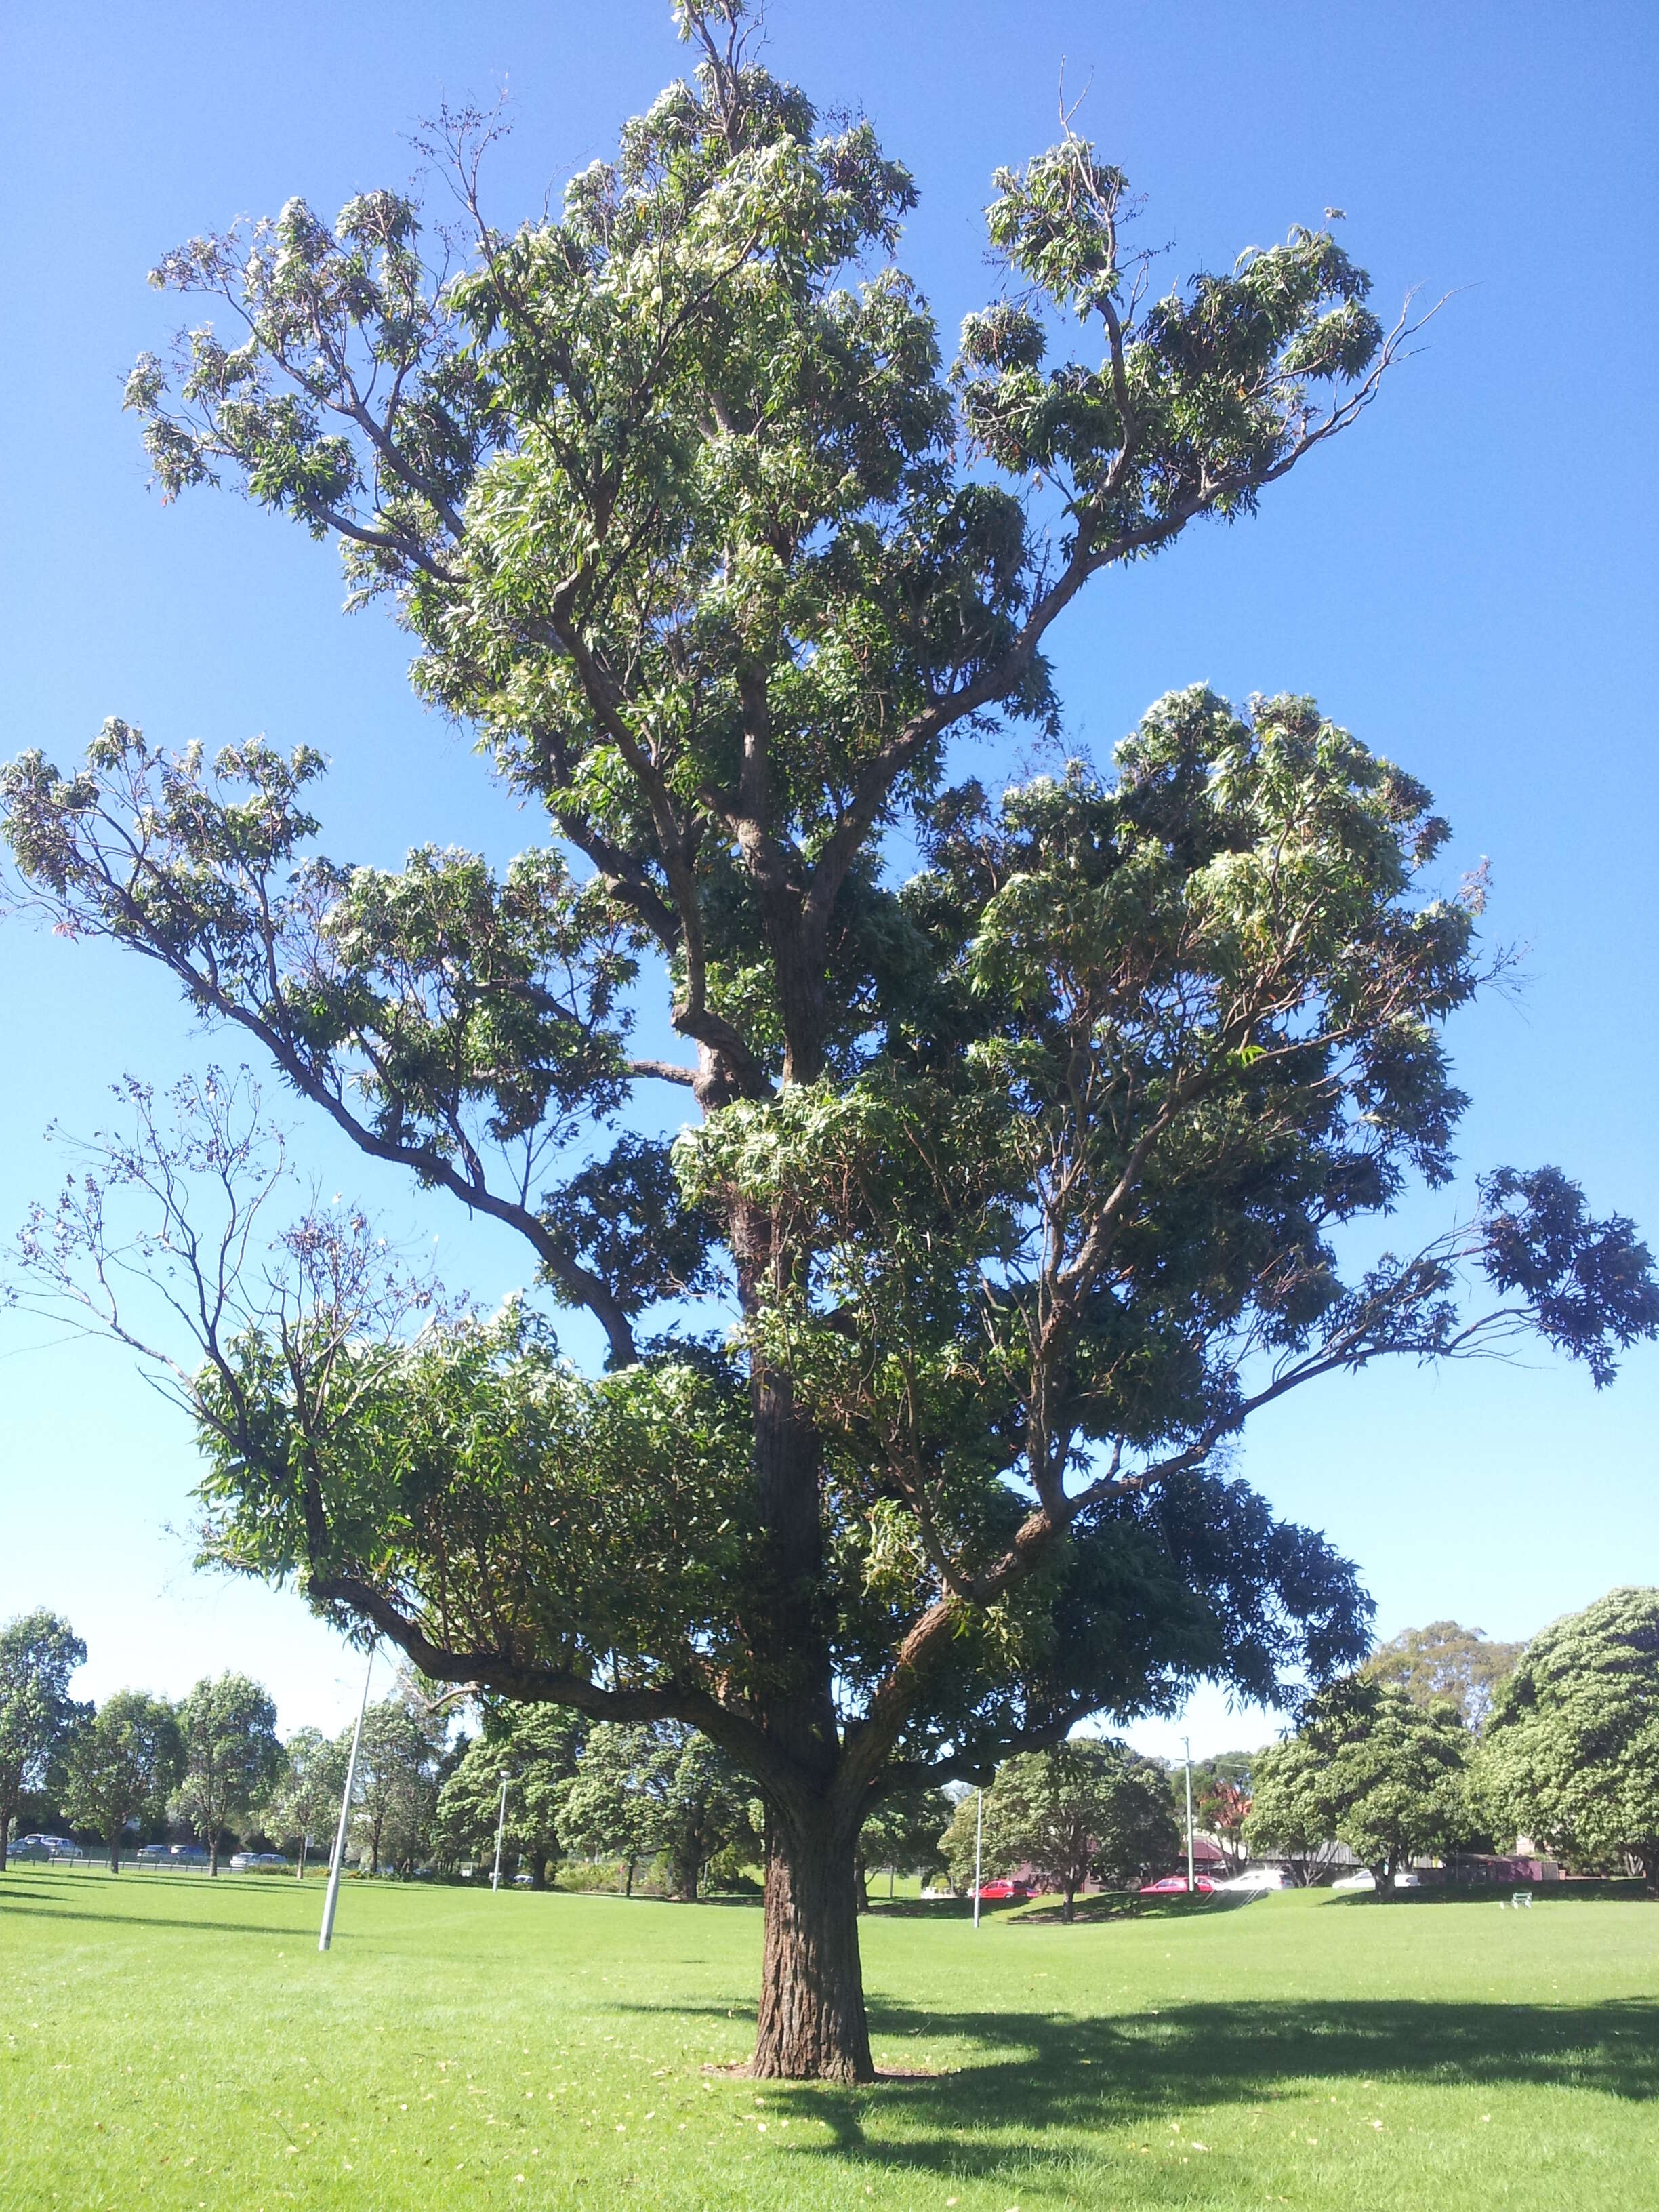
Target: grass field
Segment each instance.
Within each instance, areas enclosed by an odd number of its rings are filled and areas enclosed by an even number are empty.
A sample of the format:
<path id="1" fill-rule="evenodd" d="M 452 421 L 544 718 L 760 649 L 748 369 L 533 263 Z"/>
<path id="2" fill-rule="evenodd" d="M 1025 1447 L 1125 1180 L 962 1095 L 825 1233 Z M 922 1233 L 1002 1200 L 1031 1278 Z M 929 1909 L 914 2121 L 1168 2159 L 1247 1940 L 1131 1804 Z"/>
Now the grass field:
<path id="1" fill-rule="evenodd" d="M 878 2061 L 900 2077 L 860 2091 L 755 2085 L 719 2071 L 748 2053 L 761 1935 L 755 1907 L 348 1885 L 332 1954 L 316 1954 L 316 1885 L 15 1867 L 0 1881 L 0 2207 L 227 2208 L 672 2208 L 672 2212 L 960 2207 L 962 2212 L 1046 2212 L 1053 2207 L 1343 2208 L 1343 2212 L 1614 2212 L 1659 2203 L 1659 1909 L 1638 1901 L 1545 1897 L 1528 1915 L 1481 1902 L 1399 1903 L 1285 1893 L 1237 1908 L 1072 1928 L 877 1912 L 866 1924 L 865 1954 Z"/>

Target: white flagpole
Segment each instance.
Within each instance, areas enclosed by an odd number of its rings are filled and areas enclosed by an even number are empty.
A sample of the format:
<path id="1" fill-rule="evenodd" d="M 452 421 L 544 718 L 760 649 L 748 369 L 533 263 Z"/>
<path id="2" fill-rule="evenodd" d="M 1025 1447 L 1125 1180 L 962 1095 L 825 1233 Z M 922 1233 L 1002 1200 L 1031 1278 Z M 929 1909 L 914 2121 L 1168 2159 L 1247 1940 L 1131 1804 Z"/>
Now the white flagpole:
<path id="1" fill-rule="evenodd" d="M 1189 1896 L 1194 1894 L 1194 1866 L 1191 1766 L 1189 1738 L 1183 1736 L 1183 1747 L 1185 1754 L 1187 1831 L 1188 1893 Z"/>
<path id="2" fill-rule="evenodd" d="M 498 1891 L 504 1832 L 505 1810 L 508 1777 L 503 1771 L 501 1776 L 501 1788 L 497 1835 L 495 1842 L 495 1860 L 492 1879 L 492 1893 Z"/>
<path id="3" fill-rule="evenodd" d="M 371 1644 L 343 1795 L 334 1852 L 329 1875 L 319 1943 L 319 1952 L 327 1952 L 331 1944 L 363 1723 L 376 1646 Z"/>
<path id="4" fill-rule="evenodd" d="M 973 1924 L 976 1930 L 980 1924 L 981 1875 L 983 1789 L 976 1792 L 975 1850 Z"/>

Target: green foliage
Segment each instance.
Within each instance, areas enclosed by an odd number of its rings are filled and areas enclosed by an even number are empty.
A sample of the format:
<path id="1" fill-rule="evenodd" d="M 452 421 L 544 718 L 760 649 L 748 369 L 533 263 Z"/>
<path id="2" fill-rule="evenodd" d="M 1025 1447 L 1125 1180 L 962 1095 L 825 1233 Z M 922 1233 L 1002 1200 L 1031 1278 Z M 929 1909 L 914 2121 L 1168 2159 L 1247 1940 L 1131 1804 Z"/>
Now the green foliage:
<path id="1" fill-rule="evenodd" d="M 443 1753 L 448 1723 L 429 1713 L 414 1685 L 406 1677 L 392 1697 L 369 1706 L 364 1715 L 349 1837 L 372 1875 L 386 1869 L 409 1875 L 430 1850 L 443 1771 Z"/>
<path id="2" fill-rule="evenodd" d="M 90 1717 L 91 1708 L 75 1702 L 69 1692 L 70 1677 L 86 1662 L 86 1646 L 66 1621 L 43 1608 L 13 1618 L 0 1628 L 0 1870 L 4 1870 L 11 1826 L 23 1791 L 38 1791 L 62 1775 L 64 1758 L 75 1730 Z"/>
<path id="3" fill-rule="evenodd" d="M 64 1804 L 70 1819 L 101 1834 L 108 1842 L 112 1869 L 118 1867 L 123 1832 L 129 1820 L 161 1817 L 168 1795 L 184 1769 L 184 1748 L 175 1708 L 167 1700 L 132 1690 L 114 1692 L 75 1735 L 70 1750 Z"/>
<path id="4" fill-rule="evenodd" d="M 1257 1847 L 1279 1848 L 1306 1863 L 1320 1842 L 1334 1837 L 1347 1845 L 1374 1874 L 1379 1900 L 1392 1895 L 1394 1877 L 1415 1855 L 1444 1850 L 1464 1841 L 1472 1818 L 1467 1780 L 1470 1743 L 1456 1705 L 1448 1698 L 1424 1706 L 1396 1684 L 1361 1674 L 1340 1681 L 1310 1702 L 1294 1744 L 1261 1753 L 1255 1770 L 1255 1804 L 1248 1831 Z"/>
<path id="5" fill-rule="evenodd" d="M 744 1777 L 712 1744 L 686 1730 L 600 1723 L 588 1735 L 573 1774 L 554 1790 L 559 1832 L 567 1850 L 592 1858 L 615 1856 L 624 1863 L 629 1894 L 639 1864 L 658 1858 L 666 1860 L 677 1896 L 694 1902 L 707 1868 L 721 1853 L 759 1847 L 759 1812 Z"/>
<path id="6" fill-rule="evenodd" d="M 1029 1864 L 1044 1886 L 1062 1894 L 1062 1918 L 1073 1919 L 1076 1893 L 1091 1878 L 1111 1888 L 1122 1887 L 1174 1860 L 1181 1844 L 1163 1770 L 1117 1742 L 1073 1739 L 1048 1752 L 1014 1758 L 1000 1767 L 983 1801 L 982 1869 L 989 1876 L 1006 1876 Z M 975 1796 L 962 1799 L 943 1844 L 955 1887 L 972 1890 L 977 1814 Z"/>
<path id="7" fill-rule="evenodd" d="M 1624 1587 L 1546 1629 L 1528 1644 L 1496 1695 L 1480 1762 L 1482 1795 L 1502 1823 L 1583 1866 L 1616 1866 L 1626 1856 L 1639 1864 L 1650 1887 L 1659 1888 L 1659 1589 Z"/>
<path id="8" fill-rule="evenodd" d="M 247 1677 L 230 1673 L 199 1680 L 178 1709 L 177 1718 L 183 1751 L 183 1771 L 173 1801 L 173 1810 L 195 1830 L 209 1850 L 210 1872 L 216 1875 L 222 1832 L 232 1819 L 262 1802 L 283 1771 L 283 1751 L 276 1733 L 276 1706 L 267 1692 Z"/>
<path id="9" fill-rule="evenodd" d="M 860 1882 L 866 1881 L 870 1870 L 879 1869 L 900 1875 L 928 1875 L 945 1865 L 941 1840 L 955 1811 L 949 1797 L 941 1790 L 926 1787 L 893 1792 L 879 1799 L 865 1821 L 859 1839 L 858 1861 Z"/>
<path id="10" fill-rule="evenodd" d="M 264 1824 L 278 1838 L 292 1841 L 296 1851 L 308 1845 L 331 1849 L 344 1787 L 349 1736 L 331 1740 L 313 1726 L 298 1729 L 283 1747 L 283 1764 L 261 1809 Z"/>
<path id="11" fill-rule="evenodd" d="M 491 1857 L 501 1818 L 501 1784 L 507 1780 L 503 1853 L 526 1866 L 535 1888 L 545 1886 L 548 1864 L 563 1850 L 558 1831 L 558 1787 L 574 1771 L 583 1732 L 568 1714 L 555 1707 L 519 1707 L 493 1699 L 484 1705 L 483 1734 L 465 1751 L 441 1788 L 437 1804 L 437 1835 L 441 1844 L 457 1856 Z"/>
<path id="12" fill-rule="evenodd" d="M 1484 1727 L 1496 1692 L 1513 1670 L 1524 1648 L 1520 1644 L 1490 1641 L 1478 1630 L 1467 1630 L 1454 1621 L 1438 1621 L 1421 1629 L 1407 1629 L 1378 1648 L 1360 1671 L 1380 1680 L 1393 1682 L 1425 1705 L 1446 1698 L 1456 1705 L 1465 1725 L 1478 1735 Z"/>
<path id="13" fill-rule="evenodd" d="M 1324 1790 L 1325 1754 L 1308 1735 L 1300 1733 L 1256 1753 L 1251 1771 L 1252 1802 L 1243 1834 L 1253 1854 L 1284 1857 L 1297 1883 L 1305 1887 L 1335 1862 L 1335 1812 Z"/>

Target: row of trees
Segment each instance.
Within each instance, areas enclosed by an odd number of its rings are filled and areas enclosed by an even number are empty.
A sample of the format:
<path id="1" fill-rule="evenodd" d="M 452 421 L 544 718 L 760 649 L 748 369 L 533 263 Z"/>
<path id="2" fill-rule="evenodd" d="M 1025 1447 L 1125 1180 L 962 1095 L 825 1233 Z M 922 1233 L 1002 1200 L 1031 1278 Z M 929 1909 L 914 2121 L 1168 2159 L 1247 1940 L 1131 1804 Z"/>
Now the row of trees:
<path id="1" fill-rule="evenodd" d="M 1444 1637 L 1437 1650 L 1435 1628 L 1401 1640 L 1355 1674 L 1334 1685 L 1310 1701 L 1297 1735 L 1256 1759 L 1245 1834 L 1253 1847 L 1285 1856 L 1306 1880 L 1340 1840 L 1373 1871 L 1380 1897 L 1391 1895 L 1395 1875 L 1413 1858 L 1521 1838 L 1584 1870 L 1635 1869 L 1659 1889 L 1659 1589 L 1622 1589 L 1550 1626 L 1523 1648 Z"/>
<path id="2" fill-rule="evenodd" d="M 202 1680 L 178 1704 L 135 1690 L 121 1690 L 96 1708 L 70 1695 L 70 1678 L 86 1660 L 86 1647 L 67 1622 L 44 1609 L 17 1618 L 0 1628 L 0 1871 L 5 1868 L 12 1825 L 27 1797 L 50 1796 L 68 1820 L 108 1839 L 112 1868 L 118 1870 L 123 1838 L 129 1827 L 172 1818 L 202 1837 L 215 1875 L 228 1822 L 264 1800 L 283 1768 L 284 1753 L 276 1734 L 276 1705 L 260 1686 L 234 1672 Z"/>

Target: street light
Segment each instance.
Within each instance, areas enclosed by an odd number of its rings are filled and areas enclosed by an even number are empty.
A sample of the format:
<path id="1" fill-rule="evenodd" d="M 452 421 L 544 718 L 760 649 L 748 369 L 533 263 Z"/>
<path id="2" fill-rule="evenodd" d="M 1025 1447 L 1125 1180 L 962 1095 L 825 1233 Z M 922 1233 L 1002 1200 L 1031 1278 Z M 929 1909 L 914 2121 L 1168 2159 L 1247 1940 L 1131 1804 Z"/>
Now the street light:
<path id="1" fill-rule="evenodd" d="M 1187 1826 L 1188 1892 L 1189 1897 L 1194 1893 L 1194 1872 L 1190 1737 L 1183 1736 L 1185 1759 Z"/>
<path id="2" fill-rule="evenodd" d="M 376 1646 L 371 1644 L 343 1795 L 335 1847 L 329 1875 L 319 1942 L 319 1952 L 327 1952 L 331 1947 L 338 1890 L 365 1712 Z"/>

